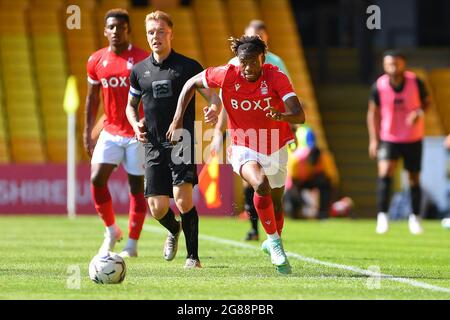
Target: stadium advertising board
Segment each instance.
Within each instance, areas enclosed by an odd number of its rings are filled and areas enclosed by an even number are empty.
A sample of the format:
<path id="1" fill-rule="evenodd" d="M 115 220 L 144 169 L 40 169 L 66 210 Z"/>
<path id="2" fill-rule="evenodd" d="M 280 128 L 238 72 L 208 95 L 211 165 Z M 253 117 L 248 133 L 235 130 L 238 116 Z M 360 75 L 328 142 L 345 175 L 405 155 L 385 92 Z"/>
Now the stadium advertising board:
<path id="1" fill-rule="evenodd" d="M 67 174 L 65 165 L 2 165 L 0 169 L 0 214 L 64 214 L 68 211 L 66 205 L 67 195 Z M 194 190 L 194 199 L 199 213 L 203 215 L 230 215 L 232 211 L 233 195 L 232 189 L 233 177 L 231 166 L 223 164 L 220 168 L 218 183 L 221 200 L 221 206 L 216 208 L 208 208 L 203 196 L 196 186 Z M 78 214 L 96 214 L 91 197 L 89 177 L 90 166 L 86 164 L 77 165 L 76 210 Z M 127 213 L 129 205 L 127 174 L 120 166 L 112 175 L 108 185 L 113 201 L 114 208 L 117 213 Z M 198 164 L 198 172 L 200 173 L 202 166 Z"/>

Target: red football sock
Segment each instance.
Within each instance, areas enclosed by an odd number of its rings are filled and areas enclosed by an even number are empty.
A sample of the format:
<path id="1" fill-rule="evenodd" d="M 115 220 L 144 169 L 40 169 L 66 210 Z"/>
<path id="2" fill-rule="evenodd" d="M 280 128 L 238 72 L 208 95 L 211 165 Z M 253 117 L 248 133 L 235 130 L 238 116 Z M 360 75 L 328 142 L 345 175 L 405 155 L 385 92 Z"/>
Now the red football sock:
<path id="1" fill-rule="evenodd" d="M 140 236 L 144 222 L 146 214 L 146 210 L 147 206 L 145 198 L 143 193 L 135 194 L 129 194 L 130 199 L 129 220 L 129 238 L 134 240 L 138 240 Z"/>
<path id="2" fill-rule="evenodd" d="M 107 186 L 101 187 L 96 187 L 91 184 L 91 193 L 94 201 L 94 205 L 99 215 L 102 219 L 106 227 L 112 226 L 115 222 L 115 217 L 112 205 L 112 201 L 111 196 L 109 190 Z"/>
<path id="3" fill-rule="evenodd" d="M 277 232 L 277 227 L 272 199 L 270 195 L 260 196 L 255 191 L 253 199 L 256 210 L 258 215 L 265 230 L 267 234 L 273 234 Z"/>
<path id="4" fill-rule="evenodd" d="M 280 237 L 282 232 L 284 224 L 284 213 L 282 212 L 277 212 L 279 213 L 275 213 L 275 218 L 277 226 L 277 231 Z"/>

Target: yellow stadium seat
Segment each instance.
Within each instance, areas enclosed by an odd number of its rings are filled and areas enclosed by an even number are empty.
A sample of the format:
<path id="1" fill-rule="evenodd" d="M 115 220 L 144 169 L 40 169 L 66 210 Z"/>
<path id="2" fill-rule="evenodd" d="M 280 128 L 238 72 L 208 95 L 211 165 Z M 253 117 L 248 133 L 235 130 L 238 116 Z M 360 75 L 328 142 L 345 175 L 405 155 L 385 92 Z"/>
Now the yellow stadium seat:
<path id="1" fill-rule="evenodd" d="M 2 99 L 2 93 L 0 88 L 0 163 L 2 164 L 9 163 L 10 161 L 10 153 L 8 139 L 8 135 L 3 107 L 1 97 Z M 0 84 L 1 86 L 1 81 Z"/>
<path id="2" fill-rule="evenodd" d="M 31 0 L 31 4 L 33 8 L 33 10 L 37 8 L 40 9 L 47 9 L 51 10 L 56 9 L 62 9 L 64 4 L 64 0 Z"/>
<path id="3" fill-rule="evenodd" d="M 444 126 L 445 134 L 448 134 L 450 131 L 450 68 L 445 68 L 443 69 L 437 69 L 430 72 L 429 77 L 432 90 L 440 118 Z"/>
<path id="4" fill-rule="evenodd" d="M 22 136 L 41 136 L 41 129 L 40 121 L 35 117 L 22 112 L 22 117 L 10 117 L 11 113 L 8 111 L 9 129 L 12 137 L 17 135 Z"/>
<path id="5" fill-rule="evenodd" d="M 450 68 L 444 68 L 440 69 L 436 69 L 432 71 L 431 70 L 430 76 L 433 82 L 434 81 L 440 81 L 450 83 Z"/>
<path id="6" fill-rule="evenodd" d="M 4 6 L 4 2 L 2 2 L 2 6 L 0 8 L 0 35 L 12 36 L 13 35 L 23 35 L 26 31 L 25 19 L 24 15 L 25 9 L 18 4 L 18 6 L 6 7 Z"/>
<path id="7" fill-rule="evenodd" d="M 48 157 L 50 162 L 55 163 L 65 163 L 67 159 L 67 144 L 65 139 L 56 139 L 54 140 L 50 140 L 47 142 L 48 148 Z"/>
<path id="8" fill-rule="evenodd" d="M 437 107 L 433 91 L 431 86 L 429 77 L 428 73 L 425 69 L 421 68 L 414 68 L 410 70 L 412 71 L 423 81 L 428 91 L 431 102 L 431 104 L 425 115 L 425 134 L 428 136 L 439 136 L 444 135 L 444 128 L 438 113 Z"/>
<path id="9" fill-rule="evenodd" d="M 171 8 L 175 8 L 179 6 L 180 5 L 179 0 L 149 0 L 150 5 L 155 8 L 158 9 L 163 10 L 167 10 Z"/>
<path id="10" fill-rule="evenodd" d="M 128 0 L 101 0 L 100 3 L 99 8 L 103 8 L 107 7 L 112 8 L 124 8 L 126 9 L 130 7 L 130 1 Z"/>
<path id="11" fill-rule="evenodd" d="M 23 10 L 29 7 L 30 5 L 30 0 L 4 0 L 0 1 L 0 8 L 6 10 L 6 9 L 13 10 Z"/>
<path id="12" fill-rule="evenodd" d="M 14 162 L 19 163 L 34 163 L 38 164 L 46 162 L 46 158 L 44 150 L 43 150 L 39 139 L 27 138 L 17 139 L 11 142 L 11 152 Z"/>
<path id="13" fill-rule="evenodd" d="M 0 65 L 2 65 L 2 73 L 5 91 L 3 99 L 5 103 L 3 107 L 7 114 L 7 126 L 9 130 L 10 150 L 11 161 L 18 162 L 26 162 L 45 161 L 45 152 L 43 152 L 43 147 L 42 124 L 38 107 L 36 90 L 34 62 L 30 54 L 31 44 L 28 34 L 27 26 L 29 26 L 26 19 L 28 11 L 25 11 L 21 4 L 26 2 L 20 0 L 15 2 L 18 6 L 5 8 L 5 3 L 10 1 L 3 1 L 0 5 L 2 9 L 0 15 Z M 32 141 L 33 146 L 28 146 L 22 141 Z M 30 149 L 27 156 L 26 149 Z"/>
<path id="14" fill-rule="evenodd" d="M 227 39 L 231 34 L 227 21 L 225 9 L 221 1 L 217 0 L 205 1 L 207 0 L 196 0 L 193 4 L 193 8 L 195 13 L 195 17 L 199 34 L 200 44 L 203 51 L 204 63 L 205 67 L 216 65 L 221 65 L 227 63 L 231 56 Z"/>
<path id="15" fill-rule="evenodd" d="M 30 10 L 28 17 L 29 17 L 31 34 L 35 35 L 46 34 L 57 34 L 61 32 L 61 25 L 60 21 L 61 17 L 61 13 L 57 9 L 49 8 L 35 8 L 32 10 Z"/>
<path id="16" fill-rule="evenodd" d="M 256 19 L 262 19 L 259 9 L 254 0 L 227 0 L 227 6 L 228 16 L 230 20 L 231 24 L 231 28 L 233 36 L 239 37 L 244 34 L 245 28 L 251 20 Z"/>
<path id="17" fill-rule="evenodd" d="M 80 7 L 83 12 L 86 10 L 95 10 L 97 7 L 97 1 L 87 0 L 66 0 L 65 3 L 66 6 L 72 5 L 76 5 Z"/>

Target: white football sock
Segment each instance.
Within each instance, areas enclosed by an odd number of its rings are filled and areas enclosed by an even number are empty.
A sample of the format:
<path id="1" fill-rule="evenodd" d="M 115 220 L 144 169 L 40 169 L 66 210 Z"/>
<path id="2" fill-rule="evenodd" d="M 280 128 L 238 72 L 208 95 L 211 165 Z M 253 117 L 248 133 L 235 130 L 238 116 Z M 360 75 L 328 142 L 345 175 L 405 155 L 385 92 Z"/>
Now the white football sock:
<path id="1" fill-rule="evenodd" d="M 106 231 L 109 236 L 115 235 L 117 233 L 117 229 L 118 229 L 117 225 L 114 223 L 113 225 L 106 227 Z"/>
<path id="2" fill-rule="evenodd" d="M 134 239 L 129 238 L 125 247 L 126 248 L 131 249 L 135 249 L 136 251 L 137 247 L 137 243 L 138 241 Z"/>
<path id="3" fill-rule="evenodd" d="M 272 241 L 280 239 L 280 237 L 278 233 L 278 232 L 273 233 L 275 234 L 267 234 L 268 239 Z"/>

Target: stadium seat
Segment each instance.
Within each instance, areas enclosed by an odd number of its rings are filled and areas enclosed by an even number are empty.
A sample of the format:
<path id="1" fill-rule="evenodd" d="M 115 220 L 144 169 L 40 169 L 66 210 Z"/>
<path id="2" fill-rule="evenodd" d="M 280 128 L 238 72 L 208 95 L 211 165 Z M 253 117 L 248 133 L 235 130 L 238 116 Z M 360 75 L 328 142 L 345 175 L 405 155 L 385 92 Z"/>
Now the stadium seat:
<path id="1" fill-rule="evenodd" d="M 440 136 L 444 135 L 445 131 L 435 102 L 434 93 L 431 86 L 429 77 L 428 73 L 425 69 L 421 68 L 412 68 L 411 70 L 424 82 L 427 90 L 430 96 L 431 104 L 425 114 L 425 136 Z"/>
<path id="2" fill-rule="evenodd" d="M 261 14 L 257 5 L 254 0 L 227 0 L 226 5 L 232 33 L 233 37 L 239 37 L 244 34 L 245 28 L 251 20 L 256 19 L 261 19 Z"/>
<path id="3" fill-rule="evenodd" d="M 3 91 L 2 80 L 1 71 L 0 74 L 0 164 L 5 164 L 10 162 L 10 156 L 9 143 L 8 130 L 6 126 L 7 121 L 5 116 L 6 116 L 3 103 L 3 95 L 4 97 Z"/>
<path id="4" fill-rule="evenodd" d="M 46 151 L 49 162 L 61 162 L 65 161 L 65 152 L 62 154 L 58 153 L 66 148 L 54 148 L 54 144 L 58 143 L 62 145 L 66 145 L 66 115 L 63 109 L 64 85 L 67 78 L 67 72 L 65 52 L 60 21 L 60 12 L 58 8 L 53 6 L 46 8 L 36 8 L 29 12 L 29 16 L 32 39 L 34 60 L 36 63 L 36 80 L 39 91 L 42 120 L 43 127 L 46 139 Z M 58 118 L 58 122 L 53 120 Z"/>
<path id="5" fill-rule="evenodd" d="M 130 6 L 130 0 L 100 0 L 99 8 L 103 8 L 109 7 L 109 9 L 107 10 L 114 8 L 123 8 L 128 9 Z"/>
<path id="6" fill-rule="evenodd" d="M 434 97 L 439 114 L 445 129 L 445 134 L 450 134 L 450 69 L 446 68 L 447 69 L 439 69 L 433 70 L 430 74 L 430 81 Z"/>
<path id="7" fill-rule="evenodd" d="M 23 10 L 28 8 L 31 5 L 30 0 L 4 0 L 0 1 L 0 7 L 5 10 L 11 10 L 9 9 L 16 11 L 23 11 Z"/>
<path id="8" fill-rule="evenodd" d="M 80 6 L 82 12 L 81 29 L 70 30 L 63 27 L 67 51 L 68 69 L 68 74 L 74 75 L 77 79 L 77 84 L 80 101 L 80 105 L 77 112 L 77 128 L 78 148 L 82 151 L 82 135 L 84 124 L 84 118 L 86 90 L 87 86 L 86 65 L 89 56 L 100 48 L 97 36 L 97 14 L 96 16 L 97 4 L 95 1 L 83 0 L 67 0 L 66 4 L 74 4 Z M 82 160 L 88 160 L 88 157 L 82 152 Z"/>
<path id="9" fill-rule="evenodd" d="M 0 7 L 0 34 L 12 36 L 13 35 L 22 35 L 26 34 L 26 29 L 23 12 L 20 8 L 12 7 L 11 8 L 7 7 L 5 8 L 3 2 Z"/>
<path id="10" fill-rule="evenodd" d="M 85 10 L 94 10 L 96 9 L 98 4 L 97 1 L 87 0 L 66 0 L 65 3 L 66 6 L 72 5 L 76 5 L 80 7 L 84 13 Z"/>
<path id="11" fill-rule="evenodd" d="M 37 8 L 42 9 L 54 10 L 55 9 L 63 9 L 63 4 L 64 6 L 65 2 L 64 0 L 31 0 L 31 5 L 33 9 Z"/>
<path id="12" fill-rule="evenodd" d="M 227 63 L 232 56 L 231 52 L 229 49 L 229 44 L 227 40 L 231 34 L 230 29 L 227 23 L 227 18 L 224 6 L 220 0 L 195 0 L 193 3 L 196 23 L 199 35 L 200 43 L 203 52 L 204 60 L 204 66 L 206 67 L 220 65 Z"/>
<path id="13" fill-rule="evenodd" d="M 8 116 L 6 126 L 9 130 L 8 135 L 10 143 L 10 154 L 12 162 L 23 163 L 41 163 L 46 161 L 46 153 L 43 145 L 44 139 L 42 132 L 42 124 L 38 104 L 35 79 L 29 76 L 35 74 L 34 66 L 30 51 L 30 41 L 28 37 L 28 33 L 25 10 L 30 5 L 29 1 L 19 1 L 12 2 L 3 0 L 0 4 L 0 63 L 2 67 L 2 74 L 4 85 L 4 108 Z"/>
<path id="14" fill-rule="evenodd" d="M 179 7 L 180 5 L 180 0 L 148 0 L 149 4 L 156 9 L 167 11 L 167 10 Z"/>
<path id="15" fill-rule="evenodd" d="M 11 136 L 11 140 L 16 141 L 11 144 L 11 154 L 13 159 L 15 163 L 38 164 L 45 163 L 46 159 L 43 148 L 42 149 L 41 140 L 34 138 L 23 138 Z"/>

